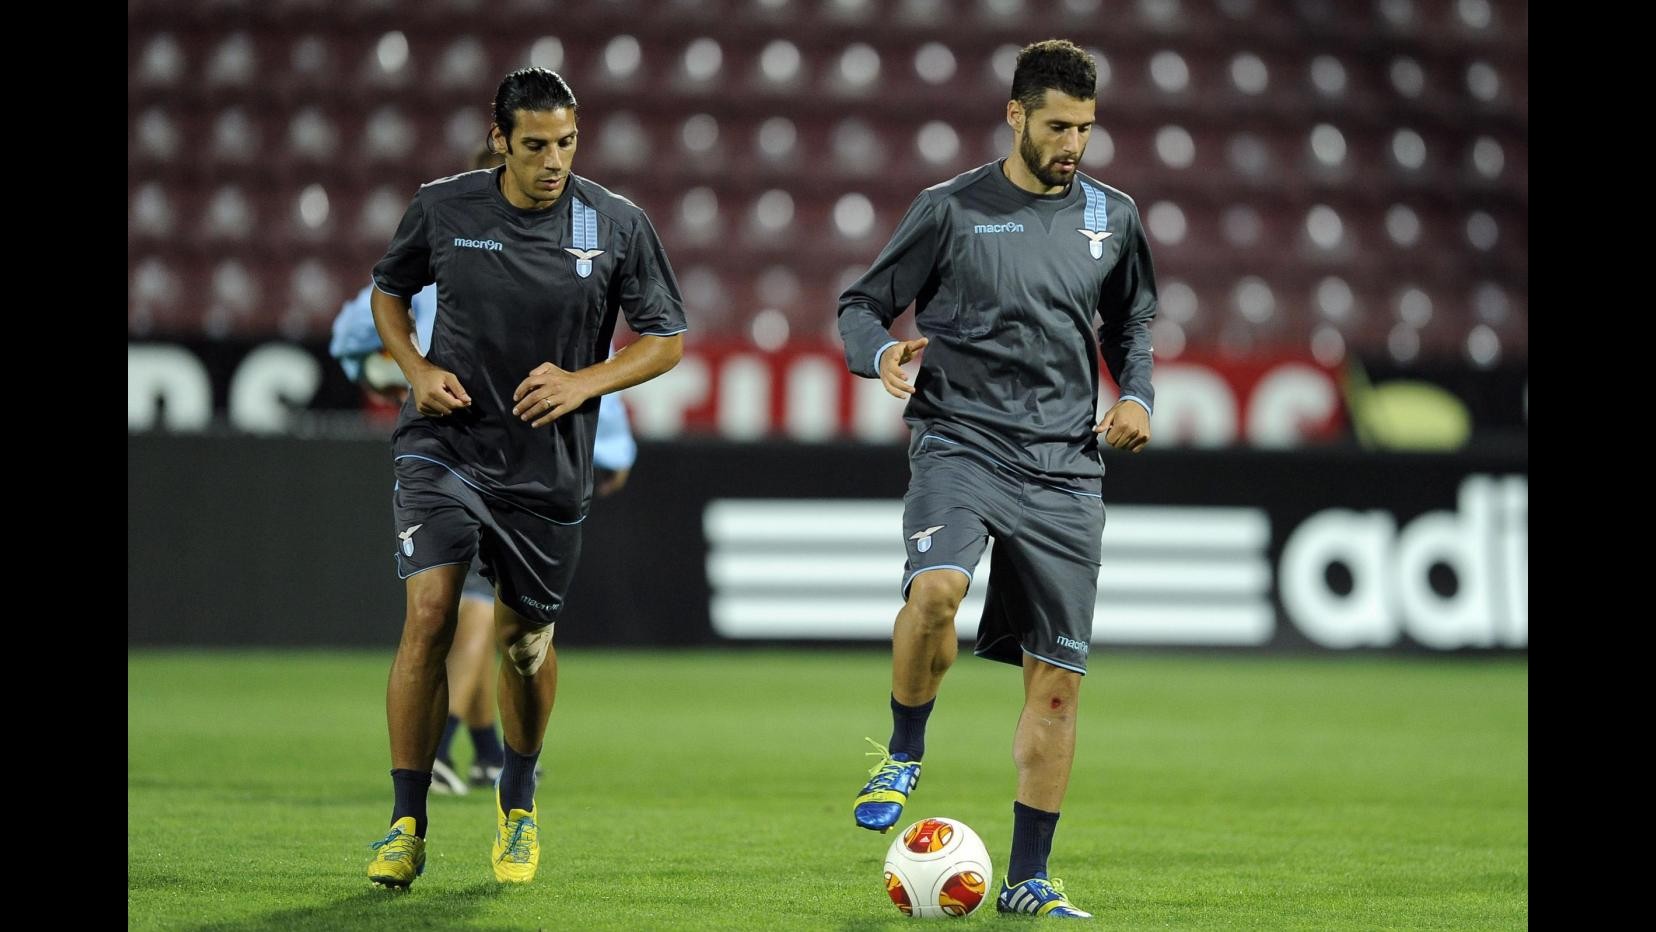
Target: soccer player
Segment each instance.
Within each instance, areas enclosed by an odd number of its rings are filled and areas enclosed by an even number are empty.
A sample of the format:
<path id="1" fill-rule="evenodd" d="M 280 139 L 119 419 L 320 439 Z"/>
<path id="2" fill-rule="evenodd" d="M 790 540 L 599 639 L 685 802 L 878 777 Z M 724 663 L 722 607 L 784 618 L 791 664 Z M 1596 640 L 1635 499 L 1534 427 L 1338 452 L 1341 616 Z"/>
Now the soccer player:
<path id="1" fill-rule="evenodd" d="M 1025 698 L 1012 745 L 1018 780 L 1010 864 L 996 903 L 999 911 L 1089 919 L 1047 875 L 1048 859 L 1073 760 L 1078 690 L 1087 666 L 1104 522 L 1099 436 L 1112 447 L 1137 452 L 1149 441 L 1152 395 L 1150 325 L 1157 303 L 1151 258 L 1136 206 L 1126 195 L 1078 171 L 1095 120 L 1096 68 L 1086 52 L 1066 40 L 1048 40 L 1021 49 L 1005 111 L 1014 139 L 1008 156 L 921 192 L 870 269 L 840 296 L 839 323 L 849 369 L 907 400 L 911 478 L 903 509 L 907 559 L 893 637 L 892 736 L 853 806 L 856 825 L 883 832 L 895 824 L 921 773 L 926 720 L 958 647 L 954 619 L 989 537 L 995 540 L 976 654 L 1022 667 Z M 1095 426 L 1100 352 L 1123 394 Z M 887 328 L 913 301 L 920 339 L 894 340 Z M 913 384 L 900 368 L 925 350 Z"/>
<path id="2" fill-rule="evenodd" d="M 527 882 L 535 876 L 540 849 L 534 773 L 557 688 L 553 632 L 579 553 L 581 524 L 591 500 L 593 438 L 599 397 L 660 375 L 679 361 L 686 326 L 679 289 L 655 231 L 640 208 L 571 170 L 578 143 L 577 99 L 560 75 L 528 67 L 507 75 L 497 88 L 488 140 L 505 165 L 430 182 L 417 191 L 384 257 L 374 269 L 373 316 L 382 341 L 411 385 L 393 434 L 398 574 L 406 580 L 407 612 L 386 695 L 395 799 L 390 827 L 367 870 L 371 881 L 406 888 L 424 869 L 427 790 L 447 707 L 444 659 L 451 645 L 466 567 L 475 555 L 495 588 L 495 638 L 504 653 L 497 682 L 506 759 L 498 781 L 492 871 L 501 882 Z M 411 340 L 410 297 L 435 281 L 438 308 L 426 357 Z M 605 359 L 618 312 L 640 338 Z"/>
<path id="3" fill-rule="evenodd" d="M 470 789 L 491 787 L 504 766 L 504 751 L 497 731 L 492 674 L 496 657 L 493 634 L 494 590 L 474 558 L 463 585 L 456 632 L 446 663 L 450 707 L 432 768 L 432 792 L 464 796 Z M 371 284 L 343 305 L 333 324 L 330 352 L 351 379 L 380 397 L 401 404 L 409 389 L 399 370 L 381 353 L 383 347 L 370 312 Z M 596 494 L 600 497 L 621 489 L 636 458 L 636 445 L 618 392 L 601 398 L 593 455 Z M 423 356 L 429 342 L 436 315 L 436 287 L 429 285 L 413 296 L 412 307 L 416 344 Z M 467 729 L 474 749 L 473 759 L 464 777 L 452 759 L 451 743 L 462 726 Z M 486 149 L 474 159 L 473 169 L 493 168 L 504 160 Z"/>

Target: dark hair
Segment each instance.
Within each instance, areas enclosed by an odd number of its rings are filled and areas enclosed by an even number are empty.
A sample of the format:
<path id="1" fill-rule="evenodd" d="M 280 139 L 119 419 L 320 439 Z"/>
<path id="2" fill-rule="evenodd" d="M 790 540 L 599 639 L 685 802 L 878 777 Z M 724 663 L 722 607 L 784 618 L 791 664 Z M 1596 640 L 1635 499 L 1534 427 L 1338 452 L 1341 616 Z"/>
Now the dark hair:
<path id="1" fill-rule="evenodd" d="M 1096 98 L 1097 72 L 1095 64 L 1088 53 L 1068 40 L 1050 39 L 1025 46 L 1019 53 L 1011 87 L 1010 99 L 1019 101 L 1027 113 L 1043 106 L 1046 89 L 1055 89 L 1079 100 L 1092 100 Z"/>
<path id="2" fill-rule="evenodd" d="M 536 111 L 548 111 L 564 108 L 579 112 L 574 94 L 562 77 L 555 72 L 540 67 L 527 67 L 507 74 L 498 87 L 493 104 L 494 123 L 499 126 L 509 146 L 515 123 L 515 114 L 517 110 Z"/>

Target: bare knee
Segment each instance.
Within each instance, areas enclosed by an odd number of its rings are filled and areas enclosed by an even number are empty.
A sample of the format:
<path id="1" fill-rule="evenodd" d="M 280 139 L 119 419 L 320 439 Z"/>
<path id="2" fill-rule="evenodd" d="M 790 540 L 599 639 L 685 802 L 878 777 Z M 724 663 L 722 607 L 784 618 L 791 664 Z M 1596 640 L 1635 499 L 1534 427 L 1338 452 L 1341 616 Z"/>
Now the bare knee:
<path id="1" fill-rule="evenodd" d="M 1026 690 L 1026 704 L 1030 710 L 1052 719 L 1067 719 L 1074 716 L 1077 705 L 1081 674 L 1039 661 L 1032 661 L 1035 665 L 1031 673 Z"/>
<path id="2" fill-rule="evenodd" d="M 455 606 L 442 598 L 440 593 L 428 592 L 422 593 L 410 593 L 400 649 L 405 652 L 441 660 L 445 658 L 451 645 L 456 617 Z"/>
<path id="3" fill-rule="evenodd" d="M 543 666 L 549 656 L 553 656 L 553 623 L 538 627 L 514 626 L 500 632 L 499 640 L 508 664 L 521 676 L 526 678 L 534 676 Z"/>
<path id="4" fill-rule="evenodd" d="M 910 583 L 907 604 L 913 616 L 923 629 L 930 631 L 946 628 L 952 628 L 956 614 L 966 592 L 968 580 L 964 575 L 952 570 L 933 570 L 920 573 Z"/>

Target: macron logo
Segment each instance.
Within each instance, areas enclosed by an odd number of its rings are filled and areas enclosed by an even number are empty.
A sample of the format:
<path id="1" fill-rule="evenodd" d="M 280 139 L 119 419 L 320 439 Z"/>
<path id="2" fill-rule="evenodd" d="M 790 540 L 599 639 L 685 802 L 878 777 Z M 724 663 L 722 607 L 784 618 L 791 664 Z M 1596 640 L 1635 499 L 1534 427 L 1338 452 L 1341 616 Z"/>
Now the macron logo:
<path id="1" fill-rule="evenodd" d="M 1085 642 L 1068 638 L 1063 636 L 1058 636 L 1056 639 L 1059 644 L 1072 650 L 1078 651 L 1084 655 L 1088 653 L 1089 645 Z"/>
<path id="2" fill-rule="evenodd" d="M 543 612 L 552 612 L 556 610 L 556 606 L 549 603 L 540 602 L 526 595 L 522 595 L 519 600 L 530 606 Z"/>
<path id="3" fill-rule="evenodd" d="M 499 242 L 491 240 L 477 240 L 458 237 L 453 239 L 453 244 L 457 247 L 482 249 L 492 251 L 503 251 L 503 244 Z"/>
<path id="4" fill-rule="evenodd" d="M 976 224 L 973 228 L 974 234 L 1022 233 L 1025 229 L 1023 225 L 1015 222 L 1008 222 L 997 224 Z"/>

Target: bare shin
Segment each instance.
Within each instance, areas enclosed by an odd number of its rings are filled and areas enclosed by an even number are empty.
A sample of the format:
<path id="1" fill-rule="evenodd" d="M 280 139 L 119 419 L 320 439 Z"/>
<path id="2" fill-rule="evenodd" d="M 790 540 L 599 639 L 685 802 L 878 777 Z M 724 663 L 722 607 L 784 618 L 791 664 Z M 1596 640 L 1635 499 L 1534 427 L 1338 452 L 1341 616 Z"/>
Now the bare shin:
<path id="1" fill-rule="evenodd" d="M 1014 737 L 1014 756 L 1018 777 L 1017 800 L 1027 806 L 1050 812 L 1060 811 L 1070 777 L 1075 748 L 1077 703 L 1081 675 L 1049 664 L 1026 654 L 1024 658 L 1025 701 Z"/>
<path id="2" fill-rule="evenodd" d="M 405 625 L 388 680 L 386 705 L 393 769 L 430 770 L 448 711 L 448 687 L 445 663 L 455 634 L 460 587 L 466 568 L 463 564 L 437 567 L 416 574 L 407 580 Z"/>
<path id="3" fill-rule="evenodd" d="M 497 682 L 502 733 L 507 746 L 521 754 L 533 754 L 541 748 L 555 699 L 557 683 L 557 656 L 551 641 L 551 629 L 545 626 L 536 626 L 497 600 L 495 611 L 496 638 L 502 653 Z"/>
<path id="4" fill-rule="evenodd" d="M 959 649 L 954 617 L 970 583 L 966 575 L 951 569 L 938 569 L 920 573 L 911 580 L 907 600 L 897 616 L 893 636 L 893 696 L 900 703 L 911 706 L 923 705 L 936 697 L 942 679 L 956 658 Z"/>

